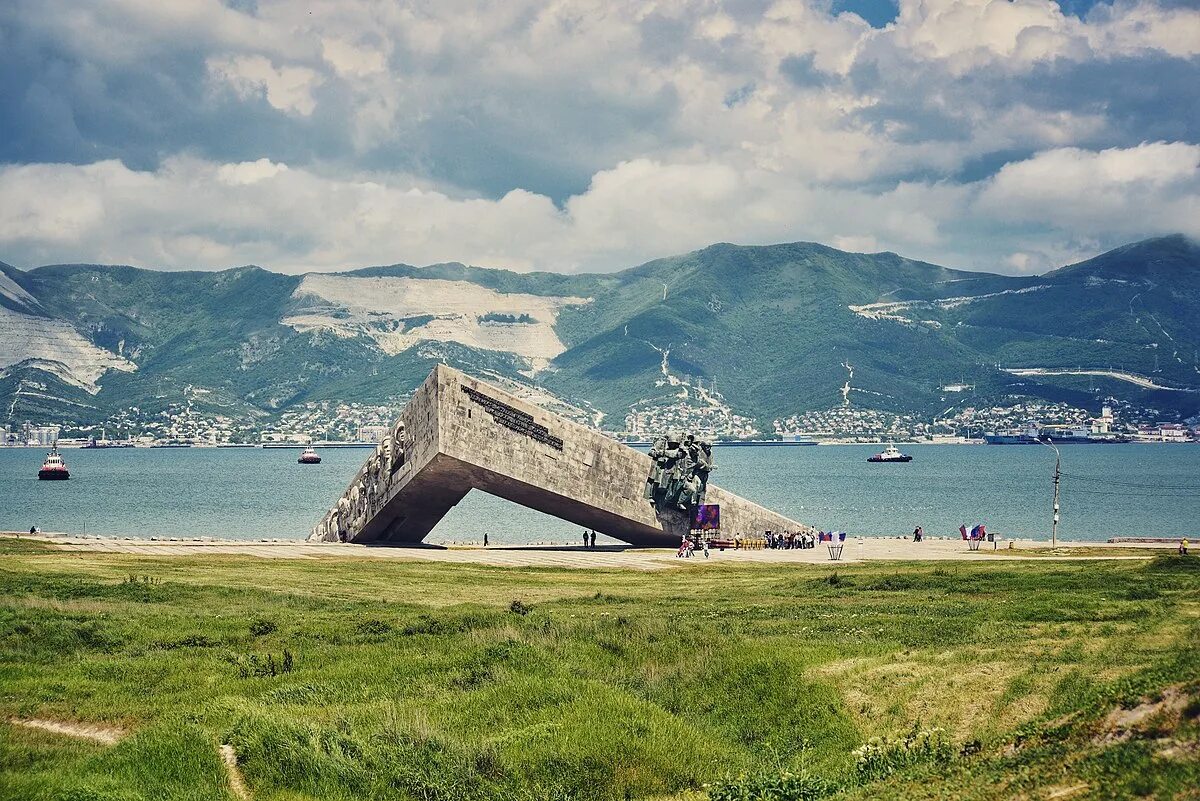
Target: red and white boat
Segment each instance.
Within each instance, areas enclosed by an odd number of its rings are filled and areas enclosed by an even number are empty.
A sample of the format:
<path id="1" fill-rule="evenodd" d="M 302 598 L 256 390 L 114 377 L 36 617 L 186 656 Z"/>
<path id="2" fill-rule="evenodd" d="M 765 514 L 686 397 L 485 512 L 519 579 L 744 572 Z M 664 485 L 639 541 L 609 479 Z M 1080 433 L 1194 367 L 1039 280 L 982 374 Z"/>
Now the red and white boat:
<path id="1" fill-rule="evenodd" d="M 56 447 L 52 447 L 51 451 L 47 456 L 41 468 L 38 473 L 38 480 L 65 480 L 71 478 L 66 463 L 59 454 Z"/>
<path id="2" fill-rule="evenodd" d="M 298 464 L 321 464 L 321 458 L 311 446 L 307 446 L 298 459 Z"/>

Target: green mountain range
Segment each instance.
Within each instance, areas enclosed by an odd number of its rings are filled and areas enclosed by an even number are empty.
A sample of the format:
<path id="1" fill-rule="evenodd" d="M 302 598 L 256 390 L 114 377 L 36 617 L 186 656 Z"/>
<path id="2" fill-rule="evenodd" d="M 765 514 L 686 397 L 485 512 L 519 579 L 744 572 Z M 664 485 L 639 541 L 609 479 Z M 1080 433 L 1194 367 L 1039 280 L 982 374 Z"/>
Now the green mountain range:
<path id="1" fill-rule="evenodd" d="M 755 421 L 766 432 L 774 419 L 844 404 L 931 416 L 964 401 L 949 387 L 970 386 L 973 405 L 1010 404 L 1022 398 L 1061 400 L 1091 409 L 1106 395 L 1171 415 L 1193 416 L 1200 407 L 1200 244 L 1178 235 L 1138 242 L 1040 276 L 1014 277 L 950 269 L 889 254 L 852 254 L 809 242 L 753 247 L 722 244 L 610 274 L 518 273 L 453 264 L 373 267 L 337 274 L 281 275 L 252 266 L 218 272 L 164 272 L 120 266 L 52 265 L 25 271 L 0 263 L 0 398 L 7 420 L 101 422 L 121 408 L 153 413 L 185 398 L 203 413 L 264 421 L 307 401 L 389 402 L 404 398 L 439 360 L 484 376 L 520 381 L 604 416 L 604 427 L 620 429 L 629 410 L 686 405 Z"/>

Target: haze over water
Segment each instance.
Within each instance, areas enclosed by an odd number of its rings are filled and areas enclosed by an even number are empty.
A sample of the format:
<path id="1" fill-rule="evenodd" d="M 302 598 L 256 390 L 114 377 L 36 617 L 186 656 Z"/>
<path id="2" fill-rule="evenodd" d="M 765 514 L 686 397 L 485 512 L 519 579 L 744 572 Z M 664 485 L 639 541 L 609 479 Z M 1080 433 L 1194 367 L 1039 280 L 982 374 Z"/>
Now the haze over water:
<path id="1" fill-rule="evenodd" d="M 63 452 L 73 473 L 70 482 L 38 482 L 35 475 L 45 452 L 34 449 L 0 449 L 0 528 L 23 531 L 36 524 L 46 531 L 142 537 L 215 537 L 235 539 L 303 539 L 316 519 L 336 500 L 370 451 L 362 449 L 326 450 L 320 466 L 299 466 L 295 450 L 164 449 L 70 450 Z M 714 483 L 818 528 L 887 536 L 907 534 L 921 524 L 929 535 L 955 535 L 959 524 L 986 523 L 990 531 L 1021 537 L 1048 538 L 1054 453 L 1046 447 L 904 446 L 915 460 L 907 465 L 869 465 L 864 460 L 881 446 L 717 448 Z M 1191 533 L 1200 509 L 1200 445 L 1065 446 L 1061 538 L 1098 541 L 1117 535 L 1174 536 Z M 431 542 L 479 541 L 486 530 L 494 544 L 577 541 L 579 527 L 474 491 L 429 536 Z"/>

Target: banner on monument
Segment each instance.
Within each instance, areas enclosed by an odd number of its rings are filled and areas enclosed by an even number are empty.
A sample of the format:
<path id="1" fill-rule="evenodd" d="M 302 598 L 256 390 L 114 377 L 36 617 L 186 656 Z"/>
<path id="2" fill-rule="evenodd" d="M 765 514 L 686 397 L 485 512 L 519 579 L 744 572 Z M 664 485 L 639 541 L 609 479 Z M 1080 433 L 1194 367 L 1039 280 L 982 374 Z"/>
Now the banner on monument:
<path id="1" fill-rule="evenodd" d="M 720 529 L 720 506 L 717 504 L 701 504 L 696 507 L 695 513 L 691 528 L 694 530 L 711 531 Z"/>

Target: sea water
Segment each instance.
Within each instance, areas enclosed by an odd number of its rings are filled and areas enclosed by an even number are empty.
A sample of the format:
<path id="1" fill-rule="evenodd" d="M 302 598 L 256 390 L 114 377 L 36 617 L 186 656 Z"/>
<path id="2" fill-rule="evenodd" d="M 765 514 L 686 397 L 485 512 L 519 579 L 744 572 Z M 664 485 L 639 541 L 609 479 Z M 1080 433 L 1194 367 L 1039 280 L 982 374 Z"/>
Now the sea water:
<path id="1" fill-rule="evenodd" d="M 320 466 L 297 465 L 298 451 L 285 449 L 100 449 L 63 451 L 73 477 L 67 482 L 38 481 L 35 476 L 45 454 L 40 448 L 0 449 L 0 529 L 27 531 L 33 524 L 46 531 L 138 537 L 211 537 L 250 540 L 301 539 L 346 487 L 370 451 L 363 449 L 326 449 Z M 1055 454 L 1043 446 L 912 446 L 901 448 L 915 458 L 908 464 L 868 464 L 865 459 L 881 446 L 717 447 L 712 482 L 779 512 L 822 529 L 877 536 L 907 535 L 920 524 L 928 536 L 957 536 L 957 527 L 981 523 L 1004 536 L 1041 539 L 1050 537 Z M 1112 536 L 1200 537 L 1200 444 L 1063 446 L 1060 538 L 1071 540 L 1102 540 Z M 474 490 L 430 533 L 429 542 L 473 542 L 487 534 L 494 544 L 573 543 L 580 540 L 581 528 Z"/>

